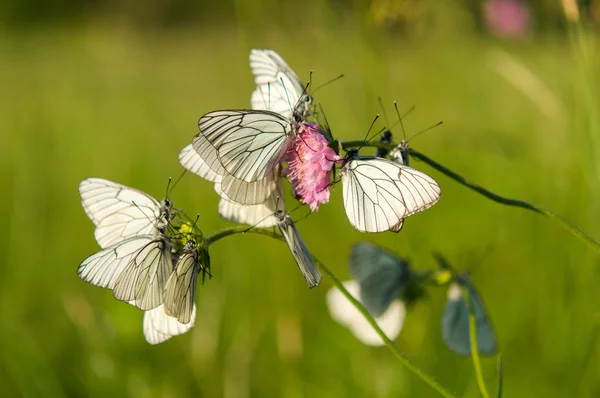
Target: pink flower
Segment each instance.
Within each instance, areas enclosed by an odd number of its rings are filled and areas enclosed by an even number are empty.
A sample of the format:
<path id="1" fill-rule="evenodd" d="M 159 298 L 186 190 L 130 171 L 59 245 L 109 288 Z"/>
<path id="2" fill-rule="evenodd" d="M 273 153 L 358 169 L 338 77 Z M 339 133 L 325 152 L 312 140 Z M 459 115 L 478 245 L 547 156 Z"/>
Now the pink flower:
<path id="1" fill-rule="evenodd" d="M 318 131 L 318 125 L 300 121 L 296 134 L 296 140 L 286 154 L 286 160 L 289 166 L 286 173 L 296 195 L 305 203 L 309 205 L 312 211 L 316 211 L 321 203 L 327 203 L 330 197 L 329 186 L 331 178 L 331 170 L 334 164 L 344 160 L 329 147 L 326 138 Z"/>
<path id="2" fill-rule="evenodd" d="M 484 16 L 488 29 L 494 34 L 500 37 L 521 37 L 525 35 L 528 29 L 530 20 L 529 10 L 526 4 L 521 0 L 487 0 L 483 6 Z"/>

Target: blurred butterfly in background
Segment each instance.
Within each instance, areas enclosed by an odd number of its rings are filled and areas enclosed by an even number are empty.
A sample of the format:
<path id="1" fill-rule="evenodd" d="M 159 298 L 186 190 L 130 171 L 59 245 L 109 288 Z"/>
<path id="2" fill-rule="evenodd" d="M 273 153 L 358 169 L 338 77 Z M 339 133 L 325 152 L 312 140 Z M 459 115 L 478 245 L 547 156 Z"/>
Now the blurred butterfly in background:
<path id="1" fill-rule="evenodd" d="M 469 309 L 463 293 L 463 289 L 467 290 L 471 299 L 476 323 L 477 347 L 480 355 L 495 355 L 497 352 L 497 346 L 494 328 L 485 308 L 483 301 L 473 285 L 468 278 L 466 274 L 454 275 L 453 281 L 448 289 L 447 300 L 441 323 L 442 338 L 447 347 L 455 353 L 462 356 L 471 356 L 469 320 Z M 447 262 L 441 255 L 436 254 L 436 258 L 442 269 L 450 269 Z"/>
<path id="2" fill-rule="evenodd" d="M 469 324 L 469 309 L 461 289 L 467 289 L 469 293 L 473 307 L 476 323 L 477 347 L 480 355 L 495 355 L 497 351 L 496 339 L 493 326 L 487 314 L 482 300 L 469 280 L 464 276 L 459 276 L 456 283 L 452 283 L 448 291 L 448 299 L 443 313 L 442 324 L 442 336 L 443 340 L 450 350 L 459 355 L 464 356 L 471 356 Z"/>
<path id="3" fill-rule="evenodd" d="M 422 288 L 416 283 L 407 261 L 373 244 L 366 242 L 361 242 L 354 245 L 350 254 L 349 267 L 352 280 L 344 282 L 344 286 L 365 308 L 372 315 L 379 326 L 390 339 L 395 339 L 402 329 L 406 313 L 406 306 L 422 296 Z M 349 328 L 354 335 L 364 344 L 376 346 L 385 344 L 363 316 L 339 290 L 334 287 L 327 293 L 327 302 L 330 313 L 335 320 Z"/>

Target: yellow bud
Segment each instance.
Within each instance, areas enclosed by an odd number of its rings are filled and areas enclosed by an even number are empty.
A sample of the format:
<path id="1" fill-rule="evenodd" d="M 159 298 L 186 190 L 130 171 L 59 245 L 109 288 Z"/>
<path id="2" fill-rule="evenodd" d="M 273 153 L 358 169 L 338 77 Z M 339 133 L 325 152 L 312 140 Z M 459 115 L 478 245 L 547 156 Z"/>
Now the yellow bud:
<path id="1" fill-rule="evenodd" d="M 437 284 L 440 285 L 444 285 L 448 283 L 452 278 L 452 273 L 450 270 L 444 269 L 445 270 L 436 271 L 432 277 L 432 281 Z"/>

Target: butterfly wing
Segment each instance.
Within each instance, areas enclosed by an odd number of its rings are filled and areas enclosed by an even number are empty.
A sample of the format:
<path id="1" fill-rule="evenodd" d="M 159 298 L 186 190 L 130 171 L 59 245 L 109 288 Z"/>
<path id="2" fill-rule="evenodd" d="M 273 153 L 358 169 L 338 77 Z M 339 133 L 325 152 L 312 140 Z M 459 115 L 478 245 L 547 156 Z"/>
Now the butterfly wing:
<path id="1" fill-rule="evenodd" d="M 199 121 L 200 134 L 193 141 L 194 148 L 203 160 L 208 164 L 212 152 L 206 148 L 203 152 L 195 143 L 201 134 L 216 150 L 218 159 L 226 172 L 238 179 L 248 182 L 252 182 L 263 179 L 273 171 L 279 163 L 290 146 L 293 139 L 292 127 L 286 118 L 276 113 L 267 111 L 235 110 L 221 110 L 208 113 L 201 117 Z"/>
<path id="2" fill-rule="evenodd" d="M 438 201 L 441 192 L 438 183 L 427 175 L 417 170 L 393 162 L 386 159 L 373 157 L 356 157 L 346 162 L 341 171 L 343 190 L 344 203 L 347 216 L 352 225 L 361 232 L 381 232 L 389 230 L 397 231 L 401 226 L 402 219 L 430 207 Z"/>
<path id="3" fill-rule="evenodd" d="M 191 329 L 195 325 L 196 309 L 195 304 L 193 307 L 190 323 L 184 324 L 180 323 L 177 319 L 165 314 L 164 305 L 160 305 L 154 309 L 144 312 L 143 329 L 144 335 L 148 343 L 153 344 L 159 344 L 171 338 L 171 337 L 185 333 Z"/>
<path id="4" fill-rule="evenodd" d="M 127 301 L 134 301 L 134 305 L 143 310 L 150 310 L 157 307 L 163 303 L 163 293 L 166 282 L 173 269 L 173 264 L 171 254 L 171 246 L 167 239 L 163 236 L 158 236 L 140 249 L 132 258 L 116 280 L 113 290 L 113 294 L 118 300 Z"/>
<path id="5" fill-rule="evenodd" d="M 268 174 L 265 178 L 252 182 L 248 182 L 238 179 L 233 176 L 228 174 L 223 177 L 221 181 L 220 188 L 221 192 L 220 196 L 225 197 L 231 201 L 241 204 L 249 205 L 253 205 L 265 202 L 275 190 L 280 173 L 280 167 L 276 166 L 274 170 Z"/>
<path id="6" fill-rule="evenodd" d="M 79 190 L 82 206 L 88 216 L 96 226 L 95 237 L 99 245 L 103 248 L 108 247 L 129 237 L 153 233 L 156 228 L 154 224 L 161 216 L 161 206 L 159 202 L 144 192 L 107 180 L 98 178 L 89 178 L 82 181 L 79 185 Z"/>
<path id="7" fill-rule="evenodd" d="M 185 249 L 183 254 L 181 254 L 177 263 L 166 284 L 164 302 L 165 313 L 177 319 L 180 324 L 188 324 L 191 320 L 194 304 L 196 286 L 198 271 L 198 252 L 195 248 L 192 250 Z"/>
<path id="8" fill-rule="evenodd" d="M 287 119 L 291 119 L 293 113 L 293 109 L 304 93 L 304 87 L 301 81 L 297 75 L 275 51 L 267 49 L 263 50 L 257 49 L 253 49 L 250 53 L 250 67 L 255 79 L 256 88 L 251 97 L 252 109 L 261 110 L 268 110 L 279 113 Z"/>
<path id="9" fill-rule="evenodd" d="M 292 253 L 295 260 L 299 268 L 310 289 L 316 286 L 320 283 L 322 277 L 318 269 L 313 260 L 311 255 L 299 234 L 291 218 L 287 214 L 277 224 L 280 231 Z"/>
<path id="10" fill-rule="evenodd" d="M 368 311 L 375 316 L 380 316 L 385 313 L 392 301 L 396 299 L 408 277 L 408 263 L 392 254 L 372 244 L 366 242 L 362 242 L 353 246 L 350 256 L 349 264 L 350 272 L 354 279 L 358 281 L 360 289 L 360 300 Z"/>
<path id="11" fill-rule="evenodd" d="M 471 355 L 469 323 L 469 309 L 464 297 L 458 284 L 452 284 L 449 290 L 447 303 L 443 313 L 442 322 L 442 336 L 443 340 L 450 350 L 461 356 L 467 356 Z M 477 343 L 479 354 L 484 355 L 495 355 L 497 350 L 496 345 L 496 339 L 492 324 L 487 315 L 483 302 L 473 287 L 470 283 L 465 286 L 469 291 L 470 294 L 476 321 L 476 327 Z"/>
<path id="12" fill-rule="evenodd" d="M 140 236 L 131 237 L 98 252 L 85 259 L 79 266 L 77 272 L 81 279 L 94 285 L 109 289 L 113 289 L 117 279 L 130 261 L 140 250 L 154 240 L 153 235 L 142 235 Z"/>
<path id="13" fill-rule="evenodd" d="M 220 188 L 220 184 L 215 184 L 215 189 L 221 197 L 218 206 L 219 214 L 225 219 L 234 222 L 250 225 L 256 228 L 265 228 L 277 225 L 278 221 L 274 214 L 279 210 L 284 210 L 284 206 L 283 185 L 280 179 L 277 184 L 277 189 L 271 193 L 265 202 L 253 205 L 245 205 L 233 202 L 229 200 L 221 195 Z"/>
<path id="14" fill-rule="evenodd" d="M 193 144 L 189 144 L 180 151 L 179 156 L 179 161 L 182 166 L 193 173 L 212 182 L 216 182 L 221 180 L 221 175 L 224 171 L 216 155 L 216 151 L 206 140 L 202 135 L 194 139 L 201 152 L 204 151 L 205 155 L 209 162 L 212 162 L 212 167 L 199 155 L 194 148 Z M 202 144 L 204 142 L 208 144 L 209 148 L 205 148 Z"/>

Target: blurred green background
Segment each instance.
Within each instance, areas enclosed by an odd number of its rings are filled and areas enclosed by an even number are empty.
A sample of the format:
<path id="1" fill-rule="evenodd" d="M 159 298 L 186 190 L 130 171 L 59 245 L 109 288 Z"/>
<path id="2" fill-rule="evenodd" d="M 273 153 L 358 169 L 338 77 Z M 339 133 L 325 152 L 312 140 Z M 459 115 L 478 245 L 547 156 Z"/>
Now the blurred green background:
<path id="1" fill-rule="evenodd" d="M 411 141 L 411 145 L 452 169 L 498 193 L 544 204 L 566 216 L 599 239 L 598 216 L 600 131 L 596 24 L 597 3 L 579 3 L 582 25 L 568 25 L 561 2 L 523 2 L 508 10 L 475 0 L 451 2 L 435 0 L 277 1 L 232 0 L 216 2 L 168 1 L 9 1 L 0 5 L 0 168 L 5 227 L 0 233 L 0 396 L 263 397 L 435 397 L 437 393 L 398 363 L 386 348 L 367 348 L 329 317 L 323 298 L 332 284 L 325 278 L 319 287 L 309 292 L 284 244 L 261 236 L 235 236 L 217 243 L 211 250 L 214 277 L 197 290 L 198 312 L 195 329 L 158 346 L 149 346 L 141 333 L 142 312 L 113 298 L 110 292 L 79 281 L 75 270 L 82 259 L 98 250 L 91 223 L 81 209 L 77 189 L 79 181 L 91 175 L 110 179 L 163 198 L 168 177 L 181 174 L 176 154 L 197 132 L 198 116 L 215 109 L 248 107 L 253 82 L 246 59 L 251 48 L 273 48 L 307 81 L 311 69 L 316 86 L 344 72 L 345 78 L 319 90 L 314 97 L 323 104 L 334 134 L 345 139 L 361 139 L 379 108 L 377 97 L 382 96 L 392 114 L 391 101 L 397 100 L 401 109 L 417 106 L 404 123 L 410 135 L 443 119 L 444 125 Z M 435 267 L 431 251 L 440 250 L 458 269 L 469 269 L 494 322 L 504 363 L 505 397 L 599 397 L 599 255 L 554 223 L 535 214 L 496 205 L 417 161 L 411 164 L 439 180 L 443 198 L 434 208 L 410 218 L 400 234 L 363 235 L 354 230 L 345 217 L 339 185 L 335 187 L 330 202 L 298 226 L 309 248 L 342 279 L 348 279 L 347 258 L 352 243 L 367 239 L 394 249 L 420 270 Z M 412 307 L 397 343 L 415 363 L 458 396 L 479 396 L 470 358 L 457 358 L 442 343 L 439 325 L 447 291 L 432 287 L 425 300 Z M 171 194 L 175 206 L 200 215 L 200 227 L 208 234 L 231 225 L 217 217 L 217 197 L 210 183 L 188 174 Z M 487 385 L 495 387 L 495 358 L 482 359 Z"/>

